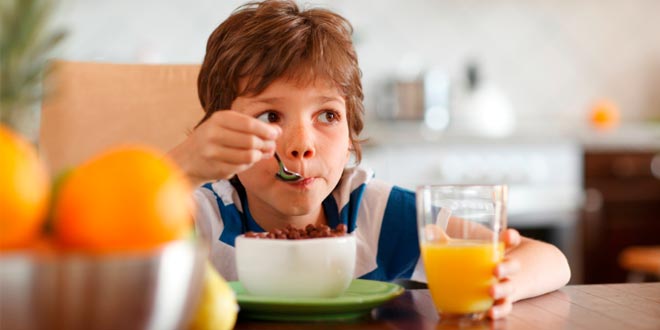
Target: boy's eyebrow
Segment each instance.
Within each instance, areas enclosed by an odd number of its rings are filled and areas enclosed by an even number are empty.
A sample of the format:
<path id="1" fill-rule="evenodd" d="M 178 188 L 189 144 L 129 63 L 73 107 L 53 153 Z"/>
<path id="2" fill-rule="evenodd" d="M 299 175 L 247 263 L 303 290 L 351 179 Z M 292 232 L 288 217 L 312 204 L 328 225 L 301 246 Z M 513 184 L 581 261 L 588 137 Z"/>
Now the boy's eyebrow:
<path id="1" fill-rule="evenodd" d="M 278 97 L 269 97 L 265 98 L 256 98 L 250 103 L 275 103 L 284 98 Z"/>
<path id="2" fill-rule="evenodd" d="M 343 103 L 343 98 L 338 97 L 326 96 L 318 96 L 320 97 L 316 98 L 320 100 L 320 103 L 324 103 L 334 101 L 338 102 Z"/>
<path id="3" fill-rule="evenodd" d="M 283 97 L 267 97 L 261 98 L 257 97 L 250 103 L 266 103 L 271 104 L 276 103 L 284 99 Z M 326 96 L 319 96 L 315 98 L 321 103 L 331 102 L 333 101 L 337 102 L 344 103 L 342 98 L 340 97 Z"/>

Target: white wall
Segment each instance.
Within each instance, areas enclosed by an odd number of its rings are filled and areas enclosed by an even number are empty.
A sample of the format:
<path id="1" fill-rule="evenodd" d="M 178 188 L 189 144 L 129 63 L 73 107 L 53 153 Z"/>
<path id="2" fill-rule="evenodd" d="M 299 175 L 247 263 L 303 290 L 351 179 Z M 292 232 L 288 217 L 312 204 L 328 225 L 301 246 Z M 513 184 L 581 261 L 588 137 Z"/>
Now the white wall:
<path id="1" fill-rule="evenodd" d="M 656 18 L 660 10 L 660 0 L 388 0 L 379 1 L 339 0 L 311 2 L 336 10 L 354 23 L 356 43 L 363 71 L 368 111 L 373 112 L 384 82 L 395 75 L 397 68 L 404 58 L 418 58 L 422 67 L 441 67 L 457 80 L 460 76 L 466 59 L 472 57 L 480 60 L 489 79 L 500 86 L 510 96 L 519 117 L 535 119 L 582 119 L 589 105 L 594 99 L 606 97 L 618 103 L 625 119 L 637 119 L 652 116 L 660 117 L 660 21 Z M 200 63 L 203 57 L 206 40 L 211 31 L 243 1 L 183 0 L 63 0 L 55 22 L 70 29 L 70 34 L 62 49 L 61 57 L 80 60 L 139 62 Z"/>

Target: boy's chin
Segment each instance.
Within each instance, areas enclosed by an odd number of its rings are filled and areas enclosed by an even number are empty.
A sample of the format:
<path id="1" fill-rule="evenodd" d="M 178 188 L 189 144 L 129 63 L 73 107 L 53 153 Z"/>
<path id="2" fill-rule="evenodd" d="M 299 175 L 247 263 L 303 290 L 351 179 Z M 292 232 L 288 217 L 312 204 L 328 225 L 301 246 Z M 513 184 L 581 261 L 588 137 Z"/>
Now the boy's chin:
<path id="1" fill-rule="evenodd" d="M 310 214 L 311 212 L 315 210 L 315 209 L 310 206 L 312 205 L 308 205 L 296 204 L 297 205 L 290 204 L 286 204 L 288 205 L 283 205 L 281 206 L 279 211 L 283 214 L 285 215 L 294 217 L 295 216 L 302 216 Z M 316 204 L 319 205 L 321 204 Z"/>
<path id="2" fill-rule="evenodd" d="M 318 212 L 323 212 L 323 208 L 322 204 L 323 200 L 322 198 L 298 198 L 294 199 L 288 199 L 276 201 L 273 205 L 276 205 L 276 208 L 279 213 L 287 217 L 300 217 L 310 215 L 314 216 L 318 215 Z"/>

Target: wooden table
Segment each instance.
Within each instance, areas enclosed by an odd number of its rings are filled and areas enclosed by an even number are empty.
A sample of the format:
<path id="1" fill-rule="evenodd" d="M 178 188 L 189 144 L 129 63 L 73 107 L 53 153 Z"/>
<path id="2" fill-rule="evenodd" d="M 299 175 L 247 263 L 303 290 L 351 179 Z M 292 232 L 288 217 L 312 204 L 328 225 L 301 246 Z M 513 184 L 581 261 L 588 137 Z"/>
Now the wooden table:
<path id="1" fill-rule="evenodd" d="M 639 329 L 660 330 L 660 283 L 641 283 L 635 284 L 581 285 L 565 287 L 557 291 L 541 296 L 517 302 L 514 306 L 513 312 L 505 320 L 487 321 L 461 328 L 474 330 L 479 329 L 612 329 L 622 330 Z M 407 329 L 458 329 L 459 325 L 440 322 L 432 303 L 428 290 L 407 290 L 404 294 L 375 309 L 363 319 L 352 322 L 324 323 L 289 323 L 256 321 L 239 318 L 235 329 Z"/>

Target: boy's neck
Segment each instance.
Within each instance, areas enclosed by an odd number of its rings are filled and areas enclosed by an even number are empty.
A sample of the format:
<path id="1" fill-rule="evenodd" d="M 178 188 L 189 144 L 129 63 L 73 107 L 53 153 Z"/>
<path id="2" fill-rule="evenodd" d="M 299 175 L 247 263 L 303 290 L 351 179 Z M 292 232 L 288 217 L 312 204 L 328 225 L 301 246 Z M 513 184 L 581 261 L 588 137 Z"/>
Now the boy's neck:
<path id="1" fill-rule="evenodd" d="M 290 225 L 296 228 L 305 228 L 309 223 L 316 226 L 323 225 L 327 225 L 328 221 L 322 203 L 316 208 L 302 215 L 292 216 L 286 215 L 276 209 L 267 203 L 260 200 L 246 191 L 240 183 L 234 183 L 234 185 L 242 196 L 241 198 L 246 204 L 242 206 L 246 208 L 252 218 L 260 227 L 266 231 L 272 231 L 276 229 L 282 229 Z"/>
<path id="2" fill-rule="evenodd" d="M 290 225 L 296 228 L 305 228 L 309 223 L 316 226 L 323 225 L 328 225 L 328 221 L 322 203 L 314 210 L 303 215 L 297 216 L 288 216 L 284 215 L 271 206 L 264 202 L 259 200 L 254 196 L 247 192 L 237 176 L 229 180 L 239 194 L 241 201 L 245 203 L 243 207 L 247 209 L 245 213 L 249 213 L 251 217 L 260 227 L 266 231 L 272 231 L 276 229 L 282 229 Z"/>
<path id="3" fill-rule="evenodd" d="M 282 217 L 281 215 L 273 214 L 268 214 L 271 212 L 260 212 L 260 210 L 255 210 L 251 208 L 250 211 L 253 218 L 261 228 L 267 231 L 271 231 L 284 228 L 289 224 L 295 228 L 305 228 L 309 223 L 316 226 L 321 225 L 327 225 L 327 219 L 322 207 L 318 207 L 315 211 L 305 215 L 297 216 Z"/>

